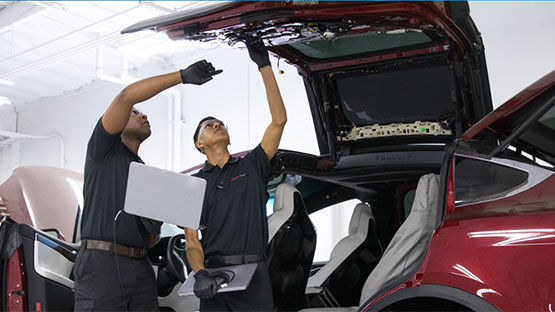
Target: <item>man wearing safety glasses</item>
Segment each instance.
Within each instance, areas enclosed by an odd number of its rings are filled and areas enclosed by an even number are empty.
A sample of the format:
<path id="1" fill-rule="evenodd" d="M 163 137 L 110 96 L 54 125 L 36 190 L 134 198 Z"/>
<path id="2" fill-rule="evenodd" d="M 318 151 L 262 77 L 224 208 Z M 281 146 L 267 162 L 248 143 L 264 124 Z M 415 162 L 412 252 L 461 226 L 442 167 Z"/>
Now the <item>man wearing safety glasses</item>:
<path id="1" fill-rule="evenodd" d="M 188 261 L 195 272 L 194 294 L 201 299 L 200 311 L 273 311 L 274 307 L 271 283 L 268 270 L 264 261 L 268 238 L 266 207 L 268 196 L 266 189 L 267 183 L 273 173 L 269 162 L 276 154 L 287 118 L 282 98 L 271 67 L 267 50 L 261 40 L 247 40 L 247 46 L 251 59 L 257 64 L 264 83 L 272 120 L 265 132 L 261 142 L 257 147 L 242 158 L 231 157 L 227 147 L 231 141 L 225 123 L 213 117 L 206 117 L 199 122 L 193 138 L 195 147 L 208 158 L 203 168 L 195 175 L 206 180 L 207 184 L 201 221 L 202 244 L 196 229 L 185 229 Z M 243 291 L 220 293 L 216 294 L 218 286 L 215 277 L 210 275 L 204 268 L 244 264 L 257 262 L 257 268 L 248 288 Z"/>

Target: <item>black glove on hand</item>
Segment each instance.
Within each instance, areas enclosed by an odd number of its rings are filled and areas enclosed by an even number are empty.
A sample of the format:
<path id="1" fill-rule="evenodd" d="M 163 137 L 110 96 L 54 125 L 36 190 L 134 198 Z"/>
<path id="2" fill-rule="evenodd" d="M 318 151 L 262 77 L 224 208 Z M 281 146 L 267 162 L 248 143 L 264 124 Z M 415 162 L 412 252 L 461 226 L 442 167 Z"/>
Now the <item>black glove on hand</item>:
<path id="1" fill-rule="evenodd" d="M 216 295 L 218 287 L 215 278 L 211 277 L 207 271 L 203 269 L 196 272 L 194 276 L 195 278 L 194 293 L 197 297 L 201 299 L 209 299 Z"/>
<path id="2" fill-rule="evenodd" d="M 215 70 L 211 63 L 206 61 L 207 60 L 203 60 L 195 63 L 184 69 L 180 70 L 181 79 L 183 84 L 190 84 L 201 85 L 213 79 L 212 76 L 219 74 L 224 70 Z"/>
<path id="3" fill-rule="evenodd" d="M 271 64 L 269 58 L 268 52 L 264 44 L 261 39 L 256 39 L 248 37 L 247 38 L 245 43 L 248 50 L 250 58 L 257 64 L 259 69 L 263 67 Z"/>

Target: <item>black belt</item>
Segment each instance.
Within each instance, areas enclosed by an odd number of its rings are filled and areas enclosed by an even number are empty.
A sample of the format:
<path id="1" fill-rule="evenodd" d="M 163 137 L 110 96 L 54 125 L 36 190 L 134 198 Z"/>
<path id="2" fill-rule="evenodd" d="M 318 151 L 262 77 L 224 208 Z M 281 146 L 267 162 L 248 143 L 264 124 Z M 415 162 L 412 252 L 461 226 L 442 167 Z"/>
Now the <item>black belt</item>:
<path id="1" fill-rule="evenodd" d="M 219 266 L 234 265 L 238 265 L 265 261 L 265 256 L 258 254 L 251 255 L 240 255 L 220 256 L 216 255 L 208 256 L 205 262 L 206 266 L 211 267 Z"/>
<path id="2" fill-rule="evenodd" d="M 80 251 L 83 251 L 85 249 L 94 249 L 107 251 L 114 252 L 114 244 L 111 242 L 102 241 L 98 240 L 83 240 L 80 247 Z M 147 252 L 145 249 L 136 247 L 131 247 L 119 244 L 116 244 L 115 252 L 118 254 L 123 255 L 130 257 L 137 258 L 141 258 L 146 256 Z"/>

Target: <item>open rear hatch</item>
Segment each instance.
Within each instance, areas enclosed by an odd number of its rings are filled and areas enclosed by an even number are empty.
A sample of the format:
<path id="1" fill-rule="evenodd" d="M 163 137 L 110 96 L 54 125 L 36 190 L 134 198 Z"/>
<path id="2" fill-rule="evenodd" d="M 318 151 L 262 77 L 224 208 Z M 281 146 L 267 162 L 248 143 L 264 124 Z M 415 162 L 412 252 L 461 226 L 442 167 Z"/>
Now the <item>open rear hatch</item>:
<path id="1" fill-rule="evenodd" d="M 336 164 L 341 157 L 373 152 L 422 149 L 443 150 L 442 144 L 459 136 L 469 127 L 492 110 L 491 99 L 481 37 L 469 15 L 467 2 L 439 1 L 435 2 L 323 1 L 242 1 L 220 3 L 192 12 L 184 12 L 140 22 L 125 29 L 122 34 L 147 29 L 164 32 L 173 40 L 221 41 L 240 46 L 246 37 L 261 37 L 272 53 L 296 66 L 304 80 L 321 154 L 329 156 L 331 163 Z"/>

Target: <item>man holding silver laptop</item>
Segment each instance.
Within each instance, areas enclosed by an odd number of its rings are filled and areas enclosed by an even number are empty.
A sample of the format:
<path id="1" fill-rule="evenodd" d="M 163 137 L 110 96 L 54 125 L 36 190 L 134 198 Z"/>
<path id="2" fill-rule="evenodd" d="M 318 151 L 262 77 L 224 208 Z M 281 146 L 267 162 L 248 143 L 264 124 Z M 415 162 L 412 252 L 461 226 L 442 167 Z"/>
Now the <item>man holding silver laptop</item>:
<path id="1" fill-rule="evenodd" d="M 122 212 L 123 208 L 130 164 L 134 162 L 144 163 L 138 155 L 140 144 L 151 135 L 151 131 L 147 116 L 133 106 L 142 102 L 167 89 L 180 83 L 200 85 L 212 79 L 212 76 L 220 73 L 209 63 L 203 60 L 179 71 L 142 80 L 125 87 L 116 97 L 98 122 L 88 143 L 84 174 L 84 205 L 81 230 L 82 244 L 74 266 L 75 296 L 75 311 L 159 311 L 154 271 L 146 255 L 147 249 L 158 241 L 161 223 Z"/>
<path id="2" fill-rule="evenodd" d="M 201 219 L 202 244 L 196 229 L 185 229 L 188 261 L 195 273 L 194 294 L 201 299 L 200 311 L 274 311 L 273 293 L 268 270 L 264 262 L 268 238 L 267 216 L 265 207 L 269 196 L 266 190 L 267 184 L 273 173 L 269 162 L 276 154 L 287 118 L 285 108 L 270 64 L 268 52 L 261 40 L 247 40 L 247 46 L 251 59 L 257 64 L 264 83 L 272 120 L 265 132 L 260 144 L 243 158 L 232 158 L 227 148 L 230 141 L 227 129 L 223 122 L 213 117 L 206 117 L 200 121 L 194 135 L 195 147 L 208 158 L 204 166 L 195 176 L 206 179 L 207 183 Z M 209 272 L 205 268 L 239 265 L 256 263 L 257 267 L 249 286 L 246 290 L 216 294 L 218 288 L 217 275 Z"/>

